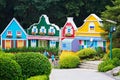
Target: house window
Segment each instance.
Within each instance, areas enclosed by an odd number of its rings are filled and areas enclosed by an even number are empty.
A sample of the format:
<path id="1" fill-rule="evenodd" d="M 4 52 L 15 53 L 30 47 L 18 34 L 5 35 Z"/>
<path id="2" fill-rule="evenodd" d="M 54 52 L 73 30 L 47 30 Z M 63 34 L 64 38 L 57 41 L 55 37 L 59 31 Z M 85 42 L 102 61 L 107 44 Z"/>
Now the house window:
<path id="1" fill-rule="evenodd" d="M 44 35 L 46 32 L 46 30 L 44 26 L 41 26 L 40 31 L 40 35 Z"/>
<path id="2" fill-rule="evenodd" d="M 50 27 L 48 34 L 50 35 L 54 35 L 55 34 L 55 30 L 54 27 Z"/>
<path id="3" fill-rule="evenodd" d="M 89 31 L 94 31 L 95 30 L 95 26 L 93 22 L 89 24 Z"/>
<path id="4" fill-rule="evenodd" d="M 50 47 L 55 47 L 56 45 L 56 41 L 50 41 Z"/>
<path id="5" fill-rule="evenodd" d="M 68 26 L 65 31 L 65 36 L 72 36 L 73 32 L 72 28 L 69 26 Z"/>
<path id="6" fill-rule="evenodd" d="M 33 26 L 32 30 L 32 34 L 34 34 L 38 33 L 38 30 L 36 26 Z"/>
<path id="7" fill-rule="evenodd" d="M 8 31 L 7 34 L 7 35 L 12 36 L 12 31 Z"/>
<path id="8" fill-rule="evenodd" d="M 5 37 L 9 38 L 12 38 L 12 31 L 7 31 L 7 36 Z"/>
<path id="9" fill-rule="evenodd" d="M 36 47 L 36 40 L 32 39 L 34 40 L 31 40 L 31 47 Z"/>
<path id="10" fill-rule="evenodd" d="M 20 38 L 22 34 L 21 31 L 17 31 L 17 37 Z"/>

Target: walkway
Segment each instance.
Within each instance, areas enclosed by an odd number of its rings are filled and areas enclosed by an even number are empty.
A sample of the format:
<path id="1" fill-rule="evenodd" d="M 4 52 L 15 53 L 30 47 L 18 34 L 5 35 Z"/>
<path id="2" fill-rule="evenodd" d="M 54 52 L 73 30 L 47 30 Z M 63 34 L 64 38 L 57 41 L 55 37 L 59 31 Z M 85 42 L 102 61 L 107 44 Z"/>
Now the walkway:
<path id="1" fill-rule="evenodd" d="M 97 72 L 96 70 L 88 69 L 82 69 L 79 68 L 75 69 L 53 69 L 51 75 L 50 76 L 50 80 L 116 80 L 108 76 L 103 73 Z"/>

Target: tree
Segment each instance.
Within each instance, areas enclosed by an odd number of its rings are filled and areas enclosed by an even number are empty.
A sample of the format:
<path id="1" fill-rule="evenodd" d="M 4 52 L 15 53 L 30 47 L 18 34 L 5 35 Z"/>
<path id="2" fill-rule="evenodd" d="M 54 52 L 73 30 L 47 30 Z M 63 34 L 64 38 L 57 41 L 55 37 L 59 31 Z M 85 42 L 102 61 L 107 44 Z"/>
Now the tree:
<path id="1" fill-rule="evenodd" d="M 117 22 L 117 25 L 114 25 L 108 22 L 104 22 L 104 26 L 103 29 L 104 29 L 106 33 L 103 33 L 103 36 L 107 39 L 108 39 L 110 38 L 106 35 L 109 35 L 110 27 L 115 26 L 116 28 L 116 30 L 113 34 L 113 47 L 120 47 L 120 35 L 119 37 L 120 33 L 120 0 L 116 0 L 114 1 L 113 2 L 113 6 L 106 6 L 106 9 L 103 13 L 102 11 L 102 15 L 101 15 L 103 19 L 104 20 L 109 19 Z"/>
<path id="2" fill-rule="evenodd" d="M 100 16 L 100 12 L 105 10 L 105 6 L 108 5 L 112 5 L 111 0 L 0 0 L 0 22 L 1 30 L 0 32 L 2 32 L 5 27 L 6 27 L 10 20 L 14 17 L 18 20 L 24 29 L 28 28 L 31 24 L 38 22 L 39 18 L 42 15 L 40 14 L 45 14 L 49 16 L 50 22 L 57 24 L 59 27 L 63 27 L 65 23 L 66 19 L 66 17 L 70 16 L 74 17 L 74 20 L 77 26 L 80 27 L 78 26 L 82 25 L 83 21 L 89 14 L 94 13 Z"/>

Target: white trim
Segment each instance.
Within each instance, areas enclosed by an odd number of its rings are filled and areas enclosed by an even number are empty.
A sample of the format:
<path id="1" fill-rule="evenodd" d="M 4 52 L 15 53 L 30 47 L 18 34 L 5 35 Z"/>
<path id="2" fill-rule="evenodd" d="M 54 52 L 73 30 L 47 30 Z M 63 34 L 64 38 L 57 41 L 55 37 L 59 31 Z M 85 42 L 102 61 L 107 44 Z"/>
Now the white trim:
<path id="1" fill-rule="evenodd" d="M 23 32 L 27 37 L 27 34 L 19 23 L 15 18 L 13 18 L 4 30 L 1 34 L 1 37 L 7 29 L 11 24 L 14 20 L 15 21 Z"/>
<path id="2" fill-rule="evenodd" d="M 49 18 L 46 16 L 48 15 L 42 14 L 39 19 L 38 23 L 35 23 L 30 26 L 27 30 L 30 30 L 34 25 L 38 25 L 40 22 L 42 17 L 44 17 L 47 24 L 53 26 L 58 30 L 60 30 L 58 26 L 49 22 Z"/>
<path id="3" fill-rule="evenodd" d="M 75 31 L 76 29 L 77 31 L 77 26 L 75 24 L 73 20 L 73 17 L 67 17 L 67 20 L 64 26 L 63 27 L 63 28 L 67 26 L 66 25 L 67 23 L 71 23 Z"/>
<path id="4" fill-rule="evenodd" d="M 54 27 L 58 30 L 60 30 L 60 29 L 57 25 L 53 24 L 51 25 Z"/>
<path id="5" fill-rule="evenodd" d="M 89 21 L 87 19 L 91 16 L 95 17 L 98 21 L 103 21 L 103 20 L 99 18 L 96 14 L 90 14 L 84 21 L 84 22 Z"/>

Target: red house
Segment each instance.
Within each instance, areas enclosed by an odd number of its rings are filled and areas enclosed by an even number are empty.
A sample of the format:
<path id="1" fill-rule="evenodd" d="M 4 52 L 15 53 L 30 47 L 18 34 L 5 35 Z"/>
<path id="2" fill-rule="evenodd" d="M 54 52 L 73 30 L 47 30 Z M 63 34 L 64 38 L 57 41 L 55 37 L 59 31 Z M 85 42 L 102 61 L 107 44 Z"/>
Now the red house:
<path id="1" fill-rule="evenodd" d="M 74 38 L 75 36 L 75 32 L 77 29 L 77 28 L 73 20 L 73 17 L 68 17 L 66 22 L 61 31 L 61 36 L 62 40 L 66 38 Z"/>

